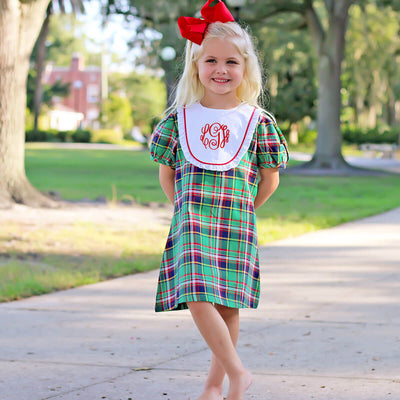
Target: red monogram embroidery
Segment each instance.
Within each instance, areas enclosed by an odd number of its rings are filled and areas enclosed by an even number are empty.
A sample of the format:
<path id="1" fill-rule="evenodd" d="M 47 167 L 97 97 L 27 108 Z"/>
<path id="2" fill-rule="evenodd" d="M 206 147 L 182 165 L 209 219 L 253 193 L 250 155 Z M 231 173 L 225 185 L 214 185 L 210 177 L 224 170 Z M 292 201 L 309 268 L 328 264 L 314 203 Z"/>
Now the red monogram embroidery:
<path id="1" fill-rule="evenodd" d="M 200 139 L 204 145 L 206 149 L 208 148 L 212 150 L 216 150 L 219 148 L 224 148 L 226 144 L 229 140 L 229 134 L 230 132 L 227 125 L 223 125 L 218 123 L 211 124 L 207 124 L 201 129 L 202 135 L 201 133 Z"/>

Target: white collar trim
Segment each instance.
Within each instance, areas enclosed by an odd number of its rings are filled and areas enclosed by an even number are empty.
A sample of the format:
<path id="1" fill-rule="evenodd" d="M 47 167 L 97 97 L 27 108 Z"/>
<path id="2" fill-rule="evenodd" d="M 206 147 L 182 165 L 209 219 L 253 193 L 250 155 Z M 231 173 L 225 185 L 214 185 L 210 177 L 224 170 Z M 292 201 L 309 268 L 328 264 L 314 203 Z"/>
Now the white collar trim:
<path id="1" fill-rule="evenodd" d="M 243 103 L 232 109 L 227 110 L 206 108 L 199 103 L 196 103 L 188 107 L 179 107 L 177 110 L 179 134 L 180 143 L 186 160 L 192 164 L 203 169 L 218 171 L 226 171 L 236 167 L 240 162 L 247 151 L 250 145 L 261 110 L 253 106 Z"/>

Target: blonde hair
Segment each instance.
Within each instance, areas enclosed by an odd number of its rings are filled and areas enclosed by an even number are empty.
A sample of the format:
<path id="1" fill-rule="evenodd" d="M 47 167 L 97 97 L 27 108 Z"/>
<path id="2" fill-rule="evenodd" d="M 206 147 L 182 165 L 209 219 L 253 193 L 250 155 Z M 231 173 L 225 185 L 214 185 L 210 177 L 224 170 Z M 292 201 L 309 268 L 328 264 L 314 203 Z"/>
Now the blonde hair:
<path id="1" fill-rule="evenodd" d="M 204 39 L 200 46 L 188 40 L 186 45 L 184 70 L 176 88 L 175 97 L 171 109 L 181 106 L 187 106 L 200 101 L 204 95 L 204 89 L 199 77 L 197 63 L 203 52 L 204 45 L 208 40 L 216 38 L 229 40 L 235 45 L 239 52 L 245 60 L 245 68 L 243 78 L 237 89 L 237 95 L 240 100 L 254 106 L 259 106 L 258 101 L 261 93 L 262 83 L 262 74 L 261 69 L 252 40 L 248 32 L 235 22 L 215 22 L 208 26 Z"/>

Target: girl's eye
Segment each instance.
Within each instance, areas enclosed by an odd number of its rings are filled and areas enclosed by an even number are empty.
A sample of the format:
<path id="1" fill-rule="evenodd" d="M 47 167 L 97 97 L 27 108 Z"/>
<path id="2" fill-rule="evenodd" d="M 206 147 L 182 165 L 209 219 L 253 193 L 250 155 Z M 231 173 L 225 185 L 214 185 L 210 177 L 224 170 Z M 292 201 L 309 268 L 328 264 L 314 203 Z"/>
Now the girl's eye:
<path id="1" fill-rule="evenodd" d="M 215 62 L 215 59 L 210 59 L 206 60 L 207 63 L 211 63 Z"/>
<path id="2" fill-rule="evenodd" d="M 228 64 L 239 64 L 234 60 L 230 60 L 229 59 Z"/>

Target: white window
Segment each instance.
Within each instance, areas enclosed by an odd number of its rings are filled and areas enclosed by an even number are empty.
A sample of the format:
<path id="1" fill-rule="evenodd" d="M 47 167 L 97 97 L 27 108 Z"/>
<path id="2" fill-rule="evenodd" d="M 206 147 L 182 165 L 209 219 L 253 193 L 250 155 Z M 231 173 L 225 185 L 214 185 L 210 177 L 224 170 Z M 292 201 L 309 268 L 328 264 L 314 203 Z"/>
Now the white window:
<path id="1" fill-rule="evenodd" d="M 95 103 L 99 102 L 100 90 L 100 89 L 99 85 L 88 85 L 87 90 L 87 101 L 90 103 Z"/>
<path id="2" fill-rule="evenodd" d="M 99 110 L 94 108 L 90 109 L 89 109 L 87 113 L 87 119 L 90 120 L 96 120 L 99 116 Z"/>

